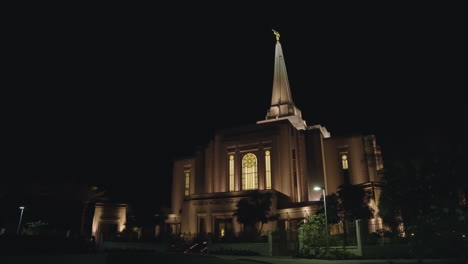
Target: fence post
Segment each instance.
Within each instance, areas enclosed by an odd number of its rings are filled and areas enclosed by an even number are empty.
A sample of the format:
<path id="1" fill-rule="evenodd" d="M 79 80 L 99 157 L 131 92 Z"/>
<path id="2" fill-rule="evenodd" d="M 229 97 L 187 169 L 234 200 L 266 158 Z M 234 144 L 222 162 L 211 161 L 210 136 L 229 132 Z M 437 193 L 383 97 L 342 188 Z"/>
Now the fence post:
<path id="1" fill-rule="evenodd" d="M 356 222 L 356 234 L 357 246 L 358 252 L 357 252 L 359 256 L 361 256 L 363 255 L 362 238 L 362 220 L 360 219 L 358 219 L 354 222 Z"/>
<path id="2" fill-rule="evenodd" d="M 269 256 L 273 256 L 273 244 L 272 231 L 268 231 L 268 236 L 269 252 Z"/>

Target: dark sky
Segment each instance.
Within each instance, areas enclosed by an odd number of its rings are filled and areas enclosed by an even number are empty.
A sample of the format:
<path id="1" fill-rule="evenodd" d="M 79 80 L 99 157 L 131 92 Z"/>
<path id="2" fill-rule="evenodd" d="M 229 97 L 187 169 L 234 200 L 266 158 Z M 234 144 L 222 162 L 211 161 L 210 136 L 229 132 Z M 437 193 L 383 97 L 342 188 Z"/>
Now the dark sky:
<path id="1" fill-rule="evenodd" d="M 316 1 L 314 9 L 291 7 L 276 0 L 271 9 L 265 4 L 252 4 L 252 8 L 221 8 L 191 4 L 179 9 L 175 3 L 169 8 L 149 1 L 133 2 L 73 2 L 49 4 L 54 8 L 5 9 L 1 28 L 0 153 L 0 172 L 3 182 L 56 182 L 67 181 L 109 183 L 116 182 L 129 187 L 129 192 L 138 192 L 142 186 L 151 190 L 151 198 L 166 199 L 170 188 L 171 158 L 190 154 L 196 145 L 206 143 L 217 129 L 252 123 L 264 119 L 271 97 L 275 38 L 270 28 L 280 31 L 293 98 L 309 125 L 320 124 L 328 128 L 332 136 L 356 133 L 375 134 L 385 157 L 396 157 L 409 146 L 424 145 L 421 135 L 458 139 L 463 133 L 466 80 L 466 27 L 463 20 L 465 14 L 460 9 L 438 8 L 386 9 L 332 8 Z M 40 7 L 37 1 L 24 6 Z"/>

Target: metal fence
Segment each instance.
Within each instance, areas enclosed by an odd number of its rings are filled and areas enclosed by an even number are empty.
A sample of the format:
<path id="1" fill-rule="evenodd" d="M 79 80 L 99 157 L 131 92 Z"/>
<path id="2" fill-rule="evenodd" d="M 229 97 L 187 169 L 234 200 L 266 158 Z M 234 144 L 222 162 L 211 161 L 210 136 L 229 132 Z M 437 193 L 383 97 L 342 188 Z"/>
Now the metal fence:
<path id="1" fill-rule="evenodd" d="M 353 246 L 357 245 L 356 227 L 356 223 L 354 222 L 347 222 L 349 223 L 345 223 L 333 224 L 329 225 L 329 242 L 330 246 Z"/>
<path id="2" fill-rule="evenodd" d="M 181 240 L 189 243 L 199 241 L 207 241 L 219 243 L 224 243 L 222 242 L 230 243 L 234 243 L 238 242 L 241 243 L 245 242 L 254 243 L 268 242 L 268 235 L 266 234 L 251 233 L 235 232 L 227 232 L 222 235 L 210 233 L 190 233 L 172 234 L 167 238 L 170 240 L 177 241 Z"/>
<path id="3" fill-rule="evenodd" d="M 367 226 L 368 230 L 364 230 L 363 235 L 363 245 L 383 245 L 408 244 L 408 237 L 406 237 L 402 226 L 395 231 L 392 231 L 389 227 L 384 225 L 380 220 L 380 222 L 376 221 L 369 221 Z"/>

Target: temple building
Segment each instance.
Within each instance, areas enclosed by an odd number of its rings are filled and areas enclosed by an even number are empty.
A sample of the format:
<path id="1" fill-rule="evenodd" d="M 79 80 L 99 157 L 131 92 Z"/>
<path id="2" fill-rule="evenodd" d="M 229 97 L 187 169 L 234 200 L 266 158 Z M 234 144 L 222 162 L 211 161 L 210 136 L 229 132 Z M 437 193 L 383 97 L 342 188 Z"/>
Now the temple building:
<path id="1" fill-rule="evenodd" d="M 277 34 L 276 39 L 274 72 L 271 102 L 264 119 L 254 124 L 217 131 L 212 140 L 201 150 L 190 157 L 175 160 L 173 166 L 172 204 L 171 213 L 166 221 L 173 233 L 192 234 L 210 233 L 216 236 L 223 236 L 227 233 L 238 233 L 243 229 L 233 216 L 238 201 L 257 192 L 270 192 L 272 196 L 272 214 L 278 214 L 279 218 L 266 224 L 262 230 L 266 232 L 281 229 L 287 229 L 318 210 L 324 204 L 320 200 L 322 193 L 312 190 L 317 186 L 324 188 L 327 194 L 332 194 L 343 184 L 364 185 L 372 191 L 373 197 L 379 197 L 379 184 L 383 167 L 380 149 L 374 135 L 359 135 L 344 137 L 332 137 L 329 131 L 321 125 L 307 125 L 298 107 L 294 104 L 291 93 L 282 48 Z M 370 205 L 376 210 L 377 201 L 373 198 Z"/>

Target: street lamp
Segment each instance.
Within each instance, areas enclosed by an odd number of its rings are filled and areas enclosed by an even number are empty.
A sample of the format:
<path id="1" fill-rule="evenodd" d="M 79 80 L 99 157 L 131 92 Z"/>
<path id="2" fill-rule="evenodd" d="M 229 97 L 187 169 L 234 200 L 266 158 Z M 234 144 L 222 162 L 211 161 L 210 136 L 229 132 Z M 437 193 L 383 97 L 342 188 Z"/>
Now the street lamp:
<path id="1" fill-rule="evenodd" d="M 21 210 L 20 219 L 19 217 L 19 222 L 17 230 L 17 235 L 18 235 L 20 230 L 21 224 L 23 213 L 25 207 L 24 206 L 20 206 L 19 209 Z"/>
<path id="2" fill-rule="evenodd" d="M 321 190 L 323 194 L 324 208 L 325 214 L 325 218 L 326 234 L 327 252 L 327 256 L 329 252 L 329 238 L 328 225 L 327 214 L 326 197 L 326 193 L 325 188 L 319 187 L 317 186 L 312 189 L 315 191 L 319 191 Z"/>

